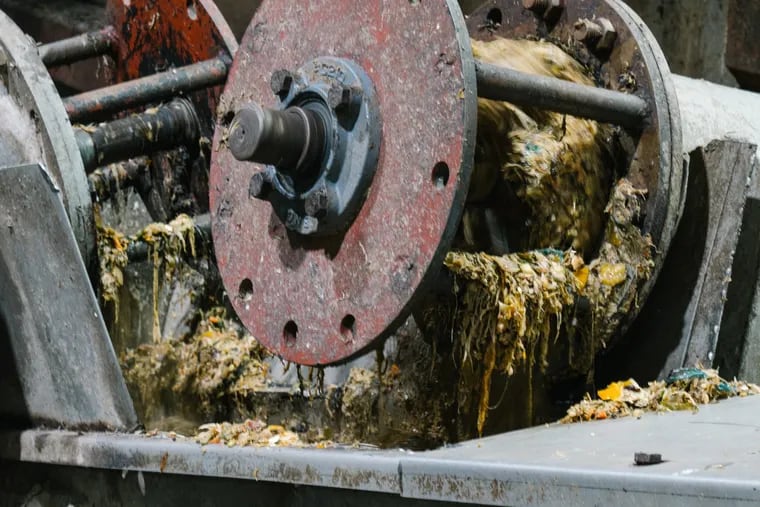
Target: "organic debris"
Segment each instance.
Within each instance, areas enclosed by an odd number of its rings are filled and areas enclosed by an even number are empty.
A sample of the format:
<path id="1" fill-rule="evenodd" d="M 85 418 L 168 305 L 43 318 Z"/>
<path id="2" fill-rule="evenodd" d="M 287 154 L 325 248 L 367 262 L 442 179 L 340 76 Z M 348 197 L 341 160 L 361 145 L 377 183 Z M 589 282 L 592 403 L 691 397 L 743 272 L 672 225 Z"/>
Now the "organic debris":
<path id="1" fill-rule="evenodd" d="M 632 416 L 639 417 L 645 412 L 663 412 L 681 410 L 690 410 L 697 411 L 699 406 L 730 397 L 742 397 L 750 395 L 760 394 L 760 386 L 739 380 L 727 381 L 721 378 L 715 369 L 684 368 L 673 371 L 664 381 L 649 382 L 648 387 L 641 387 L 632 379 L 611 383 L 604 389 L 597 392 L 597 397 L 593 398 L 588 393 L 580 403 L 569 408 L 566 415 L 560 422 L 567 423 Z"/>
<path id="2" fill-rule="evenodd" d="M 153 262 L 153 338 L 156 343 L 161 340 L 158 305 L 159 281 L 159 273 L 163 268 L 165 280 L 170 280 L 182 255 L 188 251 L 194 258 L 196 254 L 195 235 L 195 225 L 192 219 L 187 215 L 181 214 L 167 224 L 161 223 L 150 224 L 136 235 L 137 239 L 144 241 L 148 246 L 148 254 Z"/>
<path id="3" fill-rule="evenodd" d="M 297 433 L 290 431 L 279 425 L 270 425 L 260 420 L 247 419 L 242 423 L 235 424 L 227 422 L 221 423 L 211 423 L 200 426 L 199 431 L 193 438 L 197 442 L 203 445 L 212 444 L 222 444 L 229 447 L 240 446 L 267 447 L 303 447 L 308 444 L 302 440 Z M 323 443 L 320 447 L 327 447 L 330 443 Z"/>
<path id="4" fill-rule="evenodd" d="M 511 247 L 521 247 L 527 252 L 496 255 L 478 251 L 477 242 L 464 241 L 465 251 L 449 252 L 444 265 L 457 276 L 457 302 L 453 330 L 458 357 L 459 381 L 458 396 L 460 416 L 477 412 L 477 432 L 482 433 L 489 408 L 491 383 L 496 372 L 510 378 L 521 365 L 528 376 L 527 411 L 533 421 L 533 368 L 547 369 L 550 355 L 563 363 L 554 365 L 555 374 L 586 374 L 591 370 L 596 353 L 616 335 L 625 319 L 636 313 L 638 290 L 651 275 L 653 246 L 650 238 L 642 234 L 638 224 L 646 195 L 623 177 L 615 182 L 614 129 L 596 122 L 531 108 L 520 108 L 510 103 L 480 99 L 474 195 L 484 201 L 489 192 L 501 191 L 491 175 L 501 176 L 527 214 L 523 219 L 527 234 L 513 233 L 510 237 L 527 237 Z M 484 61 L 534 74 L 555 77 L 587 85 L 594 85 L 589 72 L 556 45 L 542 41 L 496 39 L 490 42 L 473 41 L 473 53 Z M 515 205 L 496 195 L 491 207 Z M 500 225 L 506 229 L 515 225 L 507 219 Z M 463 237 L 468 237 L 465 219 Z M 496 216 L 506 217 L 504 209 Z"/>
<path id="5" fill-rule="evenodd" d="M 219 415 L 220 406 L 231 403 L 236 399 L 266 387 L 268 380 L 268 368 L 264 359 L 269 353 L 251 336 L 225 318 L 225 309 L 214 308 L 202 317 L 193 335 L 183 340 L 167 340 L 152 344 L 144 344 L 124 352 L 121 357 L 122 370 L 135 403 L 145 419 L 154 420 L 161 417 L 160 409 L 169 402 L 171 406 L 185 406 L 189 412 L 183 416 L 193 419 L 205 419 Z M 184 400 L 181 405 L 175 400 Z"/>
<path id="6" fill-rule="evenodd" d="M 181 214 L 168 223 L 152 223 L 136 234 L 128 238 L 111 228 L 104 225 L 100 219 L 96 218 L 101 288 L 101 296 L 105 302 L 113 302 L 118 310 L 118 292 L 124 282 L 123 270 L 129 262 L 127 247 L 131 244 L 146 244 L 148 251 L 148 256 L 153 262 L 153 339 L 156 344 L 161 338 L 158 306 L 160 274 L 162 270 L 166 280 L 170 280 L 183 256 L 189 255 L 196 257 L 195 223 L 189 216 Z"/>
<path id="7" fill-rule="evenodd" d="M 465 286 L 462 306 L 467 310 L 459 312 L 459 331 L 457 343 L 461 357 L 458 395 L 460 411 L 467 413 L 472 402 L 477 399 L 477 430 L 482 433 L 489 405 L 492 374 L 496 371 L 512 376 L 516 366 L 529 361 L 531 368 L 537 356 L 542 365 L 546 363 L 550 337 L 557 337 L 563 320 L 567 320 L 581 283 L 571 269 L 573 264 L 583 263 L 573 252 L 533 252 L 496 257 L 483 253 L 476 254 L 451 252 L 446 256 L 445 265 L 458 276 L 471 281 Z"/>
<path id="8" fill-rule="evenodd" d="M 110 227 L 105 226 L 95 206 L 95 220 L 98 239 L 97 243 L 100 278 L 100 294 L 103 301 L 113 303 L 115 308 L 115 314 L 118 318 L 119 291 L 124 282 L 124 269 L 128 263 L 127 248 L 130 240 L 122 234 Z"/>
<path id="9" fill-rule="evenodd" d="M 526 239 L 518 248 L 572 248 L 587 257 L 596 247 L 603 228 L 603 213 L 613 178 L 615 166 L 612 150 L 613 132 L 611 127 L 593 121 L 535 108 L 521 108 L 507 102 L 479 98 L 477 152 L 473 178 L 475 182 L 490 181 L 500 173 L 512 187 L 519 200 L 528 208 L 530 216 Z M 536 75 L 552 77 L 590 86 L 595 84 L 588 70 L 555 44 L 543 41 L 497 39 L 487 42 L 472 40 L 473 54 L 481 61 Z M 487 192 L 490 188 L 475 190 L 475 194 Z"/>

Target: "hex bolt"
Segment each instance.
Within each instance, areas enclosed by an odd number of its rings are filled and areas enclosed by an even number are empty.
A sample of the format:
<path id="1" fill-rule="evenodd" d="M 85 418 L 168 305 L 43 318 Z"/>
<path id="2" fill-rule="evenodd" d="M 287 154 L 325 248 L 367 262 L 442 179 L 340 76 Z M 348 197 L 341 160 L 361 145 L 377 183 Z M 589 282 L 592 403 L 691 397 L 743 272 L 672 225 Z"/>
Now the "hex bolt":
<path id="1" fill-rule="evenodd" d="M 308 215 L 302 217 L 299 213 L 292 209 L 288 209 L 285 222 L 285 225 L 287 229 L 294 231 L 302 235 L 309 235 L 314 233 L 317 231 L 319 223 L 316 218 Z"/>
<path id="2" fill-rule="evenodd" d="M 610 50 L 614 44 L 617 34 L 614 26 L 608 18 L 598 18 L 594 21 L 587 19 L 579 19 L 574 25 L 574 30 L 573 35 L 576 40 L 585 44 L 592 50 L 603 51 Z"/>
<path id="3" fill-rule="evenodd" d="M 341 109 L 345 109 L 349 107 L 360 99 L 362 94 L 361 89 L 335 84 L 334 84 L 329 88 L 327 102 L 330 107 L 336 110 Z"/>
<path id="4" fill-rule="evenodd" d="M 304 208 L 307 215 L 315 217 L 319 217 L 322 213 L 328 209 L 329 205 L 329 196 L 326 188 L 324 186 L 312 191 L 307 195 L 304 204 Z"/>
<path id="5" fill-rule="evenodd" d="M 303 235 L 308 235 L 313 234 L 317 231 L 319 223 L 315 217 L 309 216 L 308 215 L 303 217 L 301 223 L 299 232 Z"/>
<path id="6" fill-rule="evenodd" d="M 522 4 L 525 9 L 530 10 L 538 15 L 542 15 L 546 19 L 557 19 L 564 9 L 566 0 L 522 0 Z"/>
<path id="7" fill-rule="evenodd" d="M 264 171 L 253 174 L 249 184 L 249 196 L 253 198 L 265 199 L 268 193 L 271 189 L 271 184 L 267 175 Z"/>
<path id="8" fill-rule="evenodd" d="M 270 81 L 271 90 L 283 100 L 290 92 L 294 81 L 293 78 L 293 74 L 289 71 L 282 69 L 273 72 Z"/>

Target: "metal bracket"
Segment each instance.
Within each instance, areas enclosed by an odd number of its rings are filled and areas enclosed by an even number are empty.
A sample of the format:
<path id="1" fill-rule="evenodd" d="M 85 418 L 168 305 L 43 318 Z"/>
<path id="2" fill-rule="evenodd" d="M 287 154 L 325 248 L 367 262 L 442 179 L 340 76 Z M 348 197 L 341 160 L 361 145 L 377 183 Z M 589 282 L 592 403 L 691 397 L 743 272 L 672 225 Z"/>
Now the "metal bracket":
<path id="1" fill-rule="evenodd" d="M 131 430 L 137 425 L 137 418 L 70 224 L 64 209 L 60 193 L 45 170 L 38 164 L 0 168 L 0 400 L 0 419 L 14 424 L 63 426 L 71 428 L 89 428 Z"/>

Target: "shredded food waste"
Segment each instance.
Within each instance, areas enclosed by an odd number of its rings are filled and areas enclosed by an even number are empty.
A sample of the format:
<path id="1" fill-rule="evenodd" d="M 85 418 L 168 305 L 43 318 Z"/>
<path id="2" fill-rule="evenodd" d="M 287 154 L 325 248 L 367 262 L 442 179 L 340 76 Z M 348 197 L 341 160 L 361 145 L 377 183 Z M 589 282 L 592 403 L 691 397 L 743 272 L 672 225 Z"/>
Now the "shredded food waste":
<path id="1" fill-rule="evenodd" d="M 649 382 L 646 387 L 642 387 L 633 379 L 611 383 L 604 389 L 598 391 L 595 398 L 587 394 L 583 400 L 569 408 L 566 415 L 560 422 L 567 423 L 618 418 L 631 416 L 639 418 L 646 412 L 663 412 L 683 410 L 697 411 L 699 406 L 728 398 L 760 394 L 760 385 L 738 380 L 727 381 L 720 377 L 717 370 L 698 368 L 680 368 L 671 372 L 665 380 Z"/>

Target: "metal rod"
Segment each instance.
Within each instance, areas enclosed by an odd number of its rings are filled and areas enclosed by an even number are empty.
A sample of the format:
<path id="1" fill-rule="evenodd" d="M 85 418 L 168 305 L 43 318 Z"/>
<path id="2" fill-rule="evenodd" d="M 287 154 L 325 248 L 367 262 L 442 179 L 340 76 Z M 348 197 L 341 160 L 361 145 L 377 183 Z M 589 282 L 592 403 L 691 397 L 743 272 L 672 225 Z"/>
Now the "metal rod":
<path id="1" fill-rule="evenodd" d="M 152 103 L 173 98 L 180 94 L 225 83 L 229 64 L 220 57 L 118 84 L 72 96 L 64 99 L 64 106 L 72 122 L 78 122 Z"/>
<path id="2" fill-rule="evenodd" d="M 85 168 L 89 172 L 97 167 L 142 155 L 147 155 L 155 152 L 198 141 L 200 134 L 199 120 L 192 104 L 187 99 L 174 99 L 173 101 L 152 111 L 102 124 L 92 128 L 75 128 L 75 135 Z"/>
<path id="3" fill-rule="evenodd" d="M 53 67 L 68 64 L 109 53 L 116 38 L 116 31 L 112 26 L 108 26 L 98 31 L 85 33 L 69 38 L 42 45 L 38 48 L 39 54 L 44 64 L 48 67 Z"/>
<path id="4" fill-rule="evenodd" d="M 476 69 L 478 96 L 482 98 L 507 101 L 522 106 L 535 107 L 550 110 L 575 116 L 637 129 L 644 126 L 649 113 L 647 103 L 637 96 L 570 82 L 555 78 L 533 75 L 497 66 L 476 60 Z"/>
<path id="5" fill-rule="evenodd" d="M 138 178 L 147 172 L 151 162 L 148 157 L 142 156 L 116 164 L 112 164 L 96 170 L 88 175 L 88 184 L 91 196 L 93 201 L 100 202 L 110 199 L 119 190 L 133 186 Z"/>
<path id="6" fill-rule="evenodd" d="M 210 242 L 211 236 L 211 225 L 210 214 L 206 213 L 193 217 L 194 224 L 194 233 L 204 242 Z M 143 241 L 138 241 L 134 242 L 130 242 L 127 248 L 127 255 L 130 262 L 140 262 L 148 259 L 149 249 L 149 245 Z"/>

